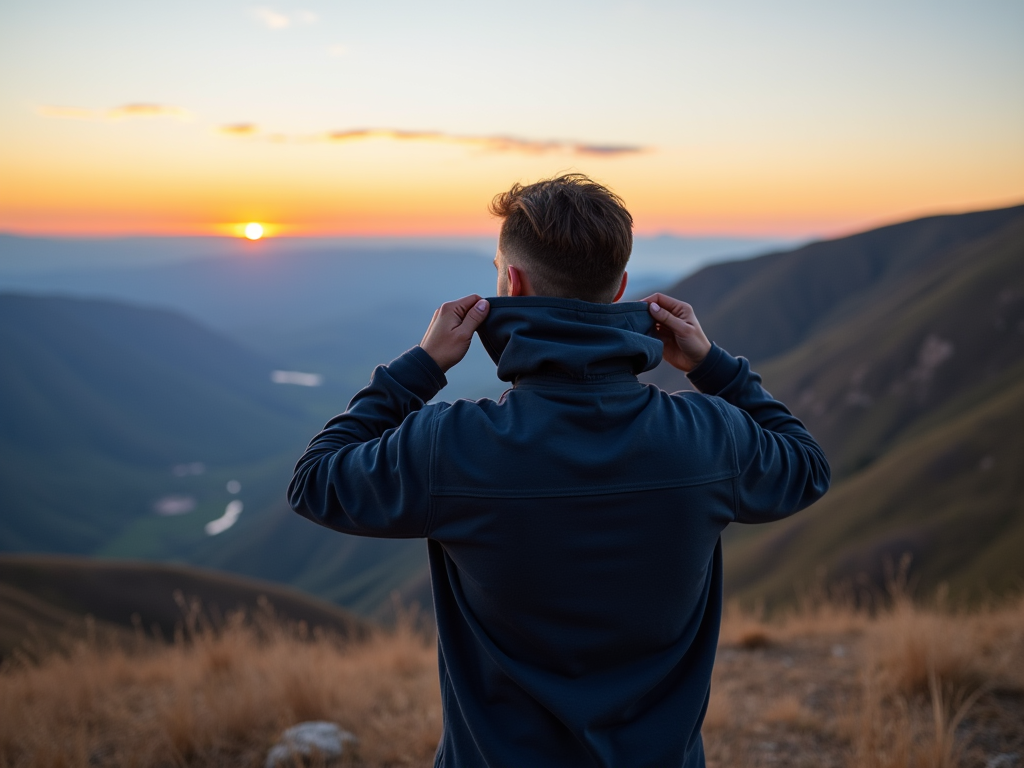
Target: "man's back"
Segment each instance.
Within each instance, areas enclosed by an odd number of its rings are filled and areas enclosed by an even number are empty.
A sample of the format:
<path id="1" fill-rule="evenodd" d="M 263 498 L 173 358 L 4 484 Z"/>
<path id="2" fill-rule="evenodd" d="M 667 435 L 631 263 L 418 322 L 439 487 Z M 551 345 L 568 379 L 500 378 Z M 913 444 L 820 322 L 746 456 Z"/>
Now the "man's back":
<path id="1" fill-rule="evenodd" d="M 711 397 L 694 393 L 670 395 L 635 379 L 660 361 L 662 347 L 646 304 L 595 304 L 572 300 L 531 297 L 491 300 L 490 316 L 478 330 L 502 377 L 516 385 L 500 399 L 425 406 L 445 379 L 420 348 L 377 371 L 371 384 L 313 443 L 297 467 L 289 495 L 297 511 L 332 528 L 365 535 L 424 536 L 428 541 L 437 626 L 445 728 L 436 764 L 447 766 L 703 766 L 699 732 L 707 700 L 721 611 L 721 531 L 730 521 L 776 520 L 816 500 L 828 486 L 828 469 L 821 451 L 795 418 L 764 392 L 745 364 L 715 348 L 692 377 Z"/>

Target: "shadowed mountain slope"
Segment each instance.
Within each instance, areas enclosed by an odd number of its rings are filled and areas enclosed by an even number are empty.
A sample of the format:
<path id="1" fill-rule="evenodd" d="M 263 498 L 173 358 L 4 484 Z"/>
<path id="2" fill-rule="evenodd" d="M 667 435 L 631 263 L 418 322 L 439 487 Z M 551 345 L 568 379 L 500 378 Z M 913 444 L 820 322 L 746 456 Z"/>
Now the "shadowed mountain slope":
<path id="1" fill-rule="evenodd" d="M 155 488 L 172 485 L 172 467 L 184 464 L 198 468 L 252 465 L 289 449 L 301 450 L 306 436 L 301 409 L 274 390 L 269 375 L 273 365 L 179 315 L 109 302 L 0 295 L 0 354 L 6 363 L 0 369 L 0 497 L 5 511 L 0 522 L 0 548 L 89 553 L 115 535 L 133 516 L 152 513 Z"/>
<path id="2" fill-rule="evenodd" d="M 795 583 L 810 584 L 821 577 L 876 590 L 884 581 L 884 564 L 911 553 L 913 578 L 925 590 L 946 582 L 956 594 L 976 596 L 988 588 L 998 591 L 1019 587 L 1024 576 L 1024 562 L 1013 554 L 1024 548 L 1024 442 L 1020 440 L 1024 399 L 1019 383 L 1024 370 L 1024 208 L 921 220 L 757 260 L 710 268 L 729 272 L 730 289 L 724 275 L 696 275 L 669 291 L 693 304 L 708 335 L 736 354 L 750 355 L 771 392 L 789 405 L 822 444 L 833 466 L 834 487 L 822 502 L 782 524 L 763 527 L 734 526 L 726 535 L 727 586 L 731 595 L 752 599 L 791 599 Z M 682 383 L 680 374 L 659 368 L 651 378 L 670 389 Z"/>
<path id="3" fill-rule="evenodd" d="M 1024 360 L 1024 214 L 996 232 L 946 252 L 928 272 L 895 282 L 884 291 L 880 290 L 853 315 L 822 330 L 792 351 L 759 365 L 769 389 L 793 407 L 823 445 L 839 478 L 848 475 L 884 454 L 901 435 L 932 418 L 939 410 L 959 399 L 959 409 L 968 408 L 1001 381 L 1008 370 Z"/>
<path id="4" fill-rule="evenodd" d="M 324 419 L 310 414 L 309 401 L 319 405 L 326 395 L 303 387 L 283 387 L 270 383 L 271 362 L 176 313 L 98 300 L 0 295 L 0 352 L 6 361 L 0 376 L 0 551 L 58 552 L 155 561 L 181 561 L 289 584 L 367 614 L 389 610 L 391 593 L 415 594 L 427 564 L 422 543 L 362 539 L 331 533 L 293 514 L 283 500 L 294 462 Z M 228 503 L 241 502 L 243 511 L 230 528 L 211 536 L 204 526 L 225 514 Z M 242 487 L 234 495 L 225 488 L 230 479 Z M 49 604 L 39 615 L 58 609 Z M 333 404 L 342 411 L 344 399 Z"/>
<path id="5" fill-rule="evenodd" d="M 966 398 L 937 414 L 930 427 L 898 444 L 875 463 L 836 486 L 819 504 L 783 522 L 761 528 L 737 527 L 728 530 L 726 553 L 728 593 L 746 600 L 789 600 L 797 589 L 838 584 L 869 605 L 902 557 L 910 554 L 913 583 L 925 595 L 944 583 L 956 599 L 973 599 L 1020 590 L 1024 583 L 1024 486 L 1024 365 L 1018 365 L 1006 375 L 1010 383 L 991 396 Z"/>
<path id="6" fill-rule="evenodd" d="M 137 562 L 115 562 L 81 558 L 0 554 L 0 658 L 28 640 L 53 644 L 68 635 L 81 634 L 83 617 L 91 616 L 103 630 L 124 636 L 139 631 L 169 640 L 186 625 L 188 610 L 201 610 L 203 621 L 221 621 L 234 611 L 244 611 L 247 616 L 290 623 L 305 622 L 311 631 L 317 627 L 343 636 L 365 636 L 371 625 L 344 610 L 288 587 L 193 567 Z"/>
<path id="7" fill-rule="evenodd" d="M 885 292 L 892 285 L 925 278 L 935 265 L 961 246 L 983 239 L 1024 216 L 1024 205 L 1010 208 L 957 215 L 932 217 L 896 224 L 838 239 L 813 243 L 795 250 L 710 266 L 664 290 L 692 304 L 703 326 L 722 347 L 758 362 L 785 352 L 829 325 L 854 317 L 873 301 L 875 291 Z M 655 382 L 668 388 L 682 379 L 671 368 L 660 372 Z"/>
<path id="8" fill-rule="evenodd" d="M 823 567 L 829 579 L 878 585 L 886 559 L 914 553 L 914 576 L 927 588 L 946 580 L 957 593 L 975 594 L 985 585 L 1003 591 L 1023 577 L 1012 556 L 1024 546 L 1021 426 L 1024 349 L 1024 206 L 1003 210 L 924 219 L 754 259 L 709 267 L 668 291 L 693 303 L 708 335 L 730 351 L 753 359 L 769 390 L 785 401 L 821 441 L 834 467 L 834 488 L 821 504 L 780 525 L 729 528 L 726 538 L 726 583 L 731 593 L 750 600 L 791 598 L 794 583 L 810 583 Z M 429 599 L 423 542 L 358 539 L 323 530 L 289 512 L 282 497 L 294 460 L 326 417 L 344 408 L 344 389 L 358 386 L 412 325 L 411 317 L 377 328 L 369 312 L 356 311 L 350 324 L 342 310 L 316 334 L 299 333 L 311 348 L 297 347 L 286 333 L 263 348 L 290 348 L 297 360 L 342 359 L 348 379 L 338 390 L 276 387 L 269 382 L 270 361 L 174 313 L 99 301 L 0 296 L 0 351 L 11 364 L 0 369 L 0 549 L 68 552 L 159 561 L 183 561 L 285 583 L 370 615 L 380 615 L 392 592 L 425 602 Z M 203 529 L 236 497 L 246 509 L 232 529 L 210 537 Z M 648 377 L 669 390 L 685 385 L 682 374 L 662 365 Z M 155 515 L 156 502 L 170 498 L 194 502 L 187 514 Z M 59 611 L 61 606 L 35 606 L 23 596 L 20 610 Z M 242 481 L 239 497 L 225 491 L 227 480 Z"/>

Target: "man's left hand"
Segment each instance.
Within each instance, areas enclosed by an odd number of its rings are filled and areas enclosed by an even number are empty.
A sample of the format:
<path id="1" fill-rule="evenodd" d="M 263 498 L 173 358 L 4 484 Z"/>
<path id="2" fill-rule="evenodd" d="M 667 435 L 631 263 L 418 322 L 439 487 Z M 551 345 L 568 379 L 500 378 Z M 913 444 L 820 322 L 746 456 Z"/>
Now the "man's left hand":
<path id="1" fill-rule="evenodd" d="M 489 313 L 489 302 L 474 294 L 442 305 L 434 314 L 420 345 L 445 373 L 462 360 L 467 353 L 474 333 Z"/>

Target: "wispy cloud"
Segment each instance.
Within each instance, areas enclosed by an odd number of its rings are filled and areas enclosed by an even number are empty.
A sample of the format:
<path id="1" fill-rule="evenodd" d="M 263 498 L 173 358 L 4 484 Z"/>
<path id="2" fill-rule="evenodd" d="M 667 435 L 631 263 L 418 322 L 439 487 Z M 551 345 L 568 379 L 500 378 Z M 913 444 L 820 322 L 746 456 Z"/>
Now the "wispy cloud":
<path id="1" fill-rule="evenodd" d="M 256 125 L 248 123 L 221 126 L 220 132 L 230 136 L 262 138 L 279 143 L 283 142 L 304 143 L 323 142 L 335 144 L 377 139 L 407 142 L 412 141 L 454 144 L 477 148 L 492 152 L 514 152 L 530 154 L 557 153 L 609 157 L 641 153 L 648 151 L 647 147 L 633 145 L 601 144 L 561 140 L 539 140 L 500 135 L 484 136 L 453 134 L 437 131 L 419 131 L 381 128 L 337 130 L 319 134 L 299 136 L 287 136 L 280 134 L 263 134 Z"/>
<path id="2" fill-rule="evenodd" d="M 643 152 L 646 148 L 630 145 L 607 145 L 561 140 L 537 140 L 511 136 L 480 136 L 451 134 L 435 131 L 415 131 L 391 129 L 358 129 L 329 132 L 325 137 L 328 142 L 341 143 L 369 139 L 389 139 L 399 141 L 417 141 L 450 143 L 473 146 L 496 152 L 520 152 L 534 154 L 565 152 L 584 155 L 619 155 Z"/>
<path id="3" fill-rule="evenodd" d="M 168 105 L 152 103 L 131 103 L 108 109 L 91 109 L 71 106 L 45 105 L 38 107 L 37 111 L 41 116 L 63 119 L 103 121 L 113 121 L 125 119 L 140 118 L 169 117 L 179 119 L 186 119 L 190 116 L 188 111 L 179 107 Z"/>
<path id="4" fill-rule="evenodd" d="M 227 135 L 239 137 L 252 136 L 259 134 L 259 129 L 255 124 L 249 123 L 236 123 L 220 126 L 218 129 L 219 132 Z"/>
<path id="5" fill-rule="evenodd" d="M 317 14 L 311 11 L 305 10 L 298 11 L 291 15 L 285 14 L 268 7 L 264 6 L 251 9 L 254 17 L 265 26 L 270 29 L 283 29 L 295 25 L 306 25 L 316 23 L 319 18 Z"/>

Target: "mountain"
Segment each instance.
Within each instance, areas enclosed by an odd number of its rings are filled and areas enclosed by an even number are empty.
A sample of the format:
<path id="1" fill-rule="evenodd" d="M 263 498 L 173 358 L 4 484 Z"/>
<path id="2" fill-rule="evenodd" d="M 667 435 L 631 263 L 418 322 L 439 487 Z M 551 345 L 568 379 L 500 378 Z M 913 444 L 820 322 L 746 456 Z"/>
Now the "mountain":
<path id="1" fill-rule="evenodd" d="M 733 530 L 726 547 L 727 587 L 733 597 L 748 600 L 786 601 L 794 595 L 794 586 L 813 589 L 824 585 L 870 606 L 902 557 L 910 554 L 910 578 L 920 593 L 928 594 L 944 583 L 955 600 L 977 600 L 1018 592 L 1024 575 L 1024 472 L 1024 364 L 1007 371 L 1007 384 L 991 393 L 976 393 L 935 414 L 929 425 L 895 444 L 878 461 L 835 486 L 821 502 L 790 519 L 761 529 Z"/>
<path id="2" fill-rule="evenodd" d="M 727 535 L 727 587 L 734 596 L 761 600 L 791 595 L 795 583 L 812 584 L 823 568 L 830 582 L 881 584 L 886 562 L 913 555 L 913 575 L 923 590 L 944 582 L 963 595 L 1008 588 L 1024 571 L 1003 549 L 1024 546 L 1024 489 L 1018 468 L 1024 465 L 1024 445 L 1018 438 L 1024 406 L 1018 384 L 1024 369 L 1024 206 L 1001 210 L 917 220 L 750 261 L 717 265 L 671 287 L 668 292 L 692 303 L 708 335 L 735 353 L 749 356 L 771 392 L 791 406 L 822 444 L 834 469 L 834 488 L 820 504 L 782 524 L 760 528 L 734 527 Z M 665 388 L 680 388 L 681 375 L 662 366 L 650 378 Z"/>
<path id="3" fill-rule="evenodd" d="M 17 648 L 42 644 L 53 647 L 66 638 L 85 635 L 84 617 L 89 615 L 103 634 L 131 640 L 137 631 L 171 641 L 177 631 L 185 630 L 193 605 L 201 611 L 200 621 L 221 621 L 234 611 L 244 611 L 248 617 L 271 617 L 285 624 L 305 622 L 311 633 L 316 627 L 345 637 L 366 635 L 371 626 L 351 613 L 298 591 L 263 581 L 251 580 L 199 568 L 152 563 L 99 561 L 86 558 L 0 554 L 0 661 Z"/>
<path id="4" fill-rule="evenodd" d="M 426 559 L 422 542 L 390 542 L 333 535 L 290 512 L 283 496 L 295 461 L 324 420 L 317 388 L 276 386 L 269 377 L 275 363 L 177 313 L 109 301 L 0 294 L 0 354 L 6 362 L 0 376 L 0 551 L 57 552 L 105 557 L 187 562 L 289 584 L 367 614 L 388 610 L 393 590 L 421 598 Z M 241 505 L 230 526 L 211 535 L 208 524 L 225 518 L 232 505 Z M 344 400 L 337 400 L 331 413 L 343 410 Z"/>
<path id="5" fill-rule="evenodd" d="M 318 414 L 324 421 L 365 382 L 374 365 L 390 360 L 420 340 L 435 308 L 445 301 L 473 293 L 489 295 L 495 290 L 494 242 L 487 238 L 412 238 L 389 240 L 349 238 L 275 238 L 254 243 L 232 238 L 127 238 L 111 240 L 51 240 L 0 235 L 0 291 L 112 299 L 175 310 L 227 335 L 285 368 L 321 374 L 325 385 L 307 399 L 319 404 Z M 648 292 L 655 286 L 724 256 L 760 252 L 779 241 L 751 238 L 687 237 L 637 237 L 630 265 L 632 291 Z M 451 375 L 446 397 L 497 396 L 502 390 L 490 361 L 477 344 L 469 356 Z"/>
<path id="6" fill-rule="evenodd" d="M 430 600 L 423 542 L 361 539 L 328 532 L 291 513 L 282 497 L 294 462 L 309 438 L 368 377 L 372 367 L 417 342 L 429 316 L 439 275 L 412 253 L 380 256 L 369 265 L 310 252 L 273 263 L 199 261 L 117 272 L 154 301 L 179 293 L 208 315 L 203 324 L 172 311 L 108 300 L 0 294 L 0 507 L 0 549 L 189 563 L 290 585 L 367 615 L 383 615 L 394 593 L 407 600 Z M 828 582 L 879 586 L 888 561 L 913 553 L 913 577 L 926 589 L 946 581 L 958 595 L 1007 589 L 1024 575 L 1015 553 L 1024 543 L 1019 467 L 1023 465 L 1020 380 L 1024 361 L 1024 207 L 912 221 L 770 255 L 709 266 L 667 289 L 693 304 L 707 333 L 728 350 L 751 357 L 769 388 L 793 409 L 820 439 L 835 469 L 833 491 L 814 508 L 772 527 L 731 527 L 726 534 L 727 589 L 742 600 L 790 600 L 796 584 L 811 584 L 823 568 Z M 492 365 L 476 344 L 468 361 L 454 370 L 443 398 L 501 392 Z M 327 373 L 323 387 L 273 385 L 269 372 L 279 367 Z M 302 315 L 271 295 L 297 290 L 319 274 L 323 285 L 298 300 L 319 305 Z M 679 372 L 662 365 L 647 378 L 670 390 L 686 385 Z M 225 330 L 212 321 L 248 316 L 256 325 Z M 469 262 L 456 255 L 442 263 L 470 277 Z M 288 277 L 288 263 L 306 277 Z M 478 259 L 489 280 L 494 267 Z M 386 275 L 402 287 L 389 291 Z"/>
<path id="7" fill-rule="evenodd" d="M 226 482 L 245 467 L 254 467 L 288 450 L 301 451 L 310 424 L 297 404 L 289 401 L 270 380 L 271 363 L 177 314 L 102 301 L 0 295 L 0 352 L 5 362 L 0 373 L 0 494 L 5 512 L 0 522 L 0 545 L 4 549 L 88 553 L 106 544 L 141 514 L 151 515 L 159 496 L 193 498 L 201 509 L 211 503 Z"/>

